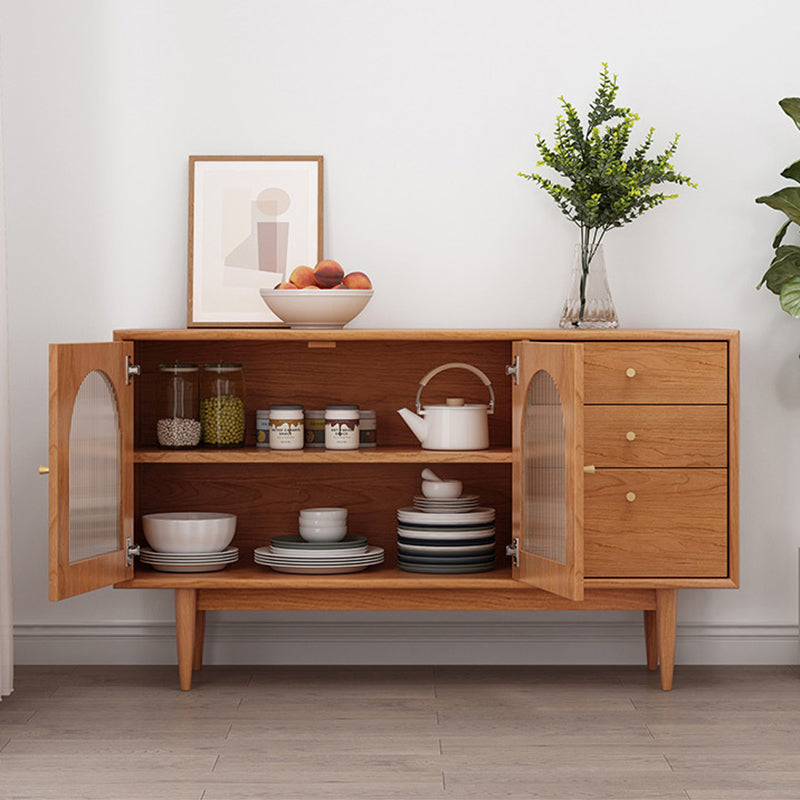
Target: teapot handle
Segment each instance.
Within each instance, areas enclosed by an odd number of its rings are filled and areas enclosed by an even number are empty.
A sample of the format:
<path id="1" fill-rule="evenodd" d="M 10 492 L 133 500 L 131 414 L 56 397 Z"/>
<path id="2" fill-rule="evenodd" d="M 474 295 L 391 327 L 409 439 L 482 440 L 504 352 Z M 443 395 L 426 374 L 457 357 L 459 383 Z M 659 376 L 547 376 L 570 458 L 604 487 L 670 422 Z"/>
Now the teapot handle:
<path id="1" fill-rule="evenodd" d="M 495 398 L 491 382 L 487 375 L 478 368 L 472 365 L 460 362 L 452 362 L 440 366 L 430 371 L 420 382 L 416 397 L 416 410 L 419 415 L 421 412 L 421 394 L 423 389 L 432 378 L 444 370 L 452 368 L 461 368 L 472 372 L 479 377 L 482 382 L 488 389 L 490 396 L 490 401 L 487 413 L 493 415 L 495 404 Z"/>

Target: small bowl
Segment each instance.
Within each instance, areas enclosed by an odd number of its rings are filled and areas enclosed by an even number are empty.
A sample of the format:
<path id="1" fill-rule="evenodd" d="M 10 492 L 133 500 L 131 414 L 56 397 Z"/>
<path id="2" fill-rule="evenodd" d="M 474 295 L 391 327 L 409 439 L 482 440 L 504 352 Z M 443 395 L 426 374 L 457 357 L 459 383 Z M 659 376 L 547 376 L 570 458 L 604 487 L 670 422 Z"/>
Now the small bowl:
<path id="1" fill-rule="evenodd" d="M 422 492 L 425 497 L 439 499 L 454 499 L 459 497 L 462 493 L 463 485 L 461 481 L 457 480 L 448 480 L 434 481 L 422 480 Z"/>
<path id="2" fill-rule="evenodd" d="M 149 545 L 156 551 L 175 553 L 206 553 L 223 551 L 230 544 L 235 533 L 237 517 L 233 514 L 212 512 L 164 512 L 142 515 L 142 522 L 144 535 Z"/>
<path id="3" fill-rule="evenodd" d="M 292 328 L 307 328 L 330 329 L 341 328 L 357 316 L 372 298 L 374 290 L 338 289 L 261 289 L 260 294 L 263 301 L 276 316 Z"/>
<path id="4" fill-rule="evenodd" d="M 304 540 L 310 542 L 335 542 L 340 541 L 345 538 L 347 532 L 346 525 L 339 528 L 308 528 L 301 525 L 299 531 L 300 537 Z"/>
<path id="5" fill-rule="evenodd" d="M 301 509 L 299 513 L 300 519 L 303 523 L 339 522 L 343 522 L 347 520 L 348 508 L 332 507 L 317 507 L 311 508 Z"/>

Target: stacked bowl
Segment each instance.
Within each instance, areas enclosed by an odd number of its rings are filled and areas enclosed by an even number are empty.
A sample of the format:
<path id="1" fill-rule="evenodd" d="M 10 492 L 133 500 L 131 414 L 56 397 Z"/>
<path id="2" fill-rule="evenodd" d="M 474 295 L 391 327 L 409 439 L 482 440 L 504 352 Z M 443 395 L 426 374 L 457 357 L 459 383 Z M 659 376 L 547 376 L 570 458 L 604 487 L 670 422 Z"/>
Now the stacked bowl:
<path id="1" fill-rule="evenodd" d="M 229 546 L 236 530 L 236 517 L 233 513 L 199 512 L 169 512 L 146 514 L 142 517 L 143 531 L 150 548 L 141 547 L 140 562 L 151 565 L 155 570 L 167 572 L 207 572 L 221 570 L 238 559 L 238 548 Z"/>
<path id="2" fill-rule="evenodd" d="M 425 485 L 434 482 L 423 481 L 423 494 L 414 497 L 413 506 L 398 509 L 398 564 L 400 569 L 411 572 L 452 574 L 491 571 L 495 565 L 495 509 L 480 506 L 478 495 L 462 495 L 460 481 L 438 481 L 451 486 L 430 487 Z"/>
<path id="3" fill-rule="evenodd" d="M 361 571 L 372 565 L 382 563 L 384 559 L 383 548 L 369 546 L 366 537 L 347 535 L 347 508 L 325 507 L 302 509 L 299 515 L 299 534 L 275 536 L 267 547 L 257 548 L 254 552 L 254 562 L 279 572 L 303 574 L 335 574 Z"/>

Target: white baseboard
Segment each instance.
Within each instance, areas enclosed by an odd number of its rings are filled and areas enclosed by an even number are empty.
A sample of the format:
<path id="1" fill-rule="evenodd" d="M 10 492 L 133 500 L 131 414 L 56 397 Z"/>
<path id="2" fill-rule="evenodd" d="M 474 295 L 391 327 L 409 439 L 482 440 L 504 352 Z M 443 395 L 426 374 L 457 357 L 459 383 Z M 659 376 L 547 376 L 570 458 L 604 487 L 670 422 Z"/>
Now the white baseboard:
<path id="1" fill-rule="evenodd" d="M 645 660 L 642 625 L 625 622 L 555 622 L 500 623 L 346 622 L 228 622 L 208 625 L 204 661 L 208 664 L 559 664 L 642 664 Z M 113 625 L 20 625 L 15 628 L 15 661 L 19 664 L 169 664 L 177 662 L 173 624 L 161 623 Z M 798 664 L 798 627 L 791 625 L 683 625 L 678 626 L 676 662 L 680 664 Z"/>

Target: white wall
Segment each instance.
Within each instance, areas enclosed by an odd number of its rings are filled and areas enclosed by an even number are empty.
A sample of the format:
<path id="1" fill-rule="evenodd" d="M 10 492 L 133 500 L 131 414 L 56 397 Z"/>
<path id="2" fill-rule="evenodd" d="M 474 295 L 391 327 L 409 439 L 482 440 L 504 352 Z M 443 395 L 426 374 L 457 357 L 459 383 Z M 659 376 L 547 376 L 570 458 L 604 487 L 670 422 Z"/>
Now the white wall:
<path id="1" fill-rule="evenodd" d="M 47 458 L 47 342 L 108 340 L 114 327 L 182 327 L 185 317 L 187 162 L 189 154 L 323 154 L 325 158 L 325 254 L 371 275 L 379 291 L 356 325 L 363 327 L 553 327 L 563 300 L 575 231 L 545 195 L 516 174 L 534 167 L 534 133 L 550 136 L 561 93 L 584 110 L 593 93 L 602 60 L 620 76 L 620 102 L 641 113 L 640 135 L 652 124 L 662 148 L 676 130 L 683 134 L 675 164 L 700 184 L 606 239 L 610 281 L 623 327 L 730 327 L 742 330 L 741 537 L 742 589 L 682 594 L 678 660 L 795 660 L 800 499 L 800 323 L 782 314 L 773 296 L 755 290 L 781 217 L 753 200 L 784 185 L 778 171 L 800 157 L 800 134 L 776 104 L 781 97 L 800 94 L 800 5 L 794 0 L 733 4 L 720 0 L 537 2 L 522 0 L 338 0 L 3 0 L 0 5 L 6 170 L 12 433 L 15 609 L 19 660 L 155 660 L 173 657 L 162 631 L 173 615 L 169 593 L 102 591 L 53 605 L 47 601 L 47 483 L 35 471 Z M 641 659 L 637 615 L 227 614 L 239 636 L 212 629 L 214 659 L 338 658 L 324 635 L 326 622 L 365 634 L 363 658 L 401 659 L 419 630 L 419 660 L 441 656 L 424 646 L 433 620 L 456 637 L 502 624 L 509 635 L 491 644 L 499 658 L 593 660 L 604 641 L 612 659 Z M 579 624 L 559 640 L 558 623 L 600 618 L 606 627 L 592 639 Z M 302 620 L 317 649 L 292 649 L 291 623 Z M 521 654 L 510 645 L 528 630 L 549 632 Z M 290 631 L 281 644 L 253 649 L 252 640 L 267 632 Z M 389 619 L 400 634 L 367 646 L 379 623 Z M 614 649 L 616 633 L 637 634 L 635 649 Z"/>

